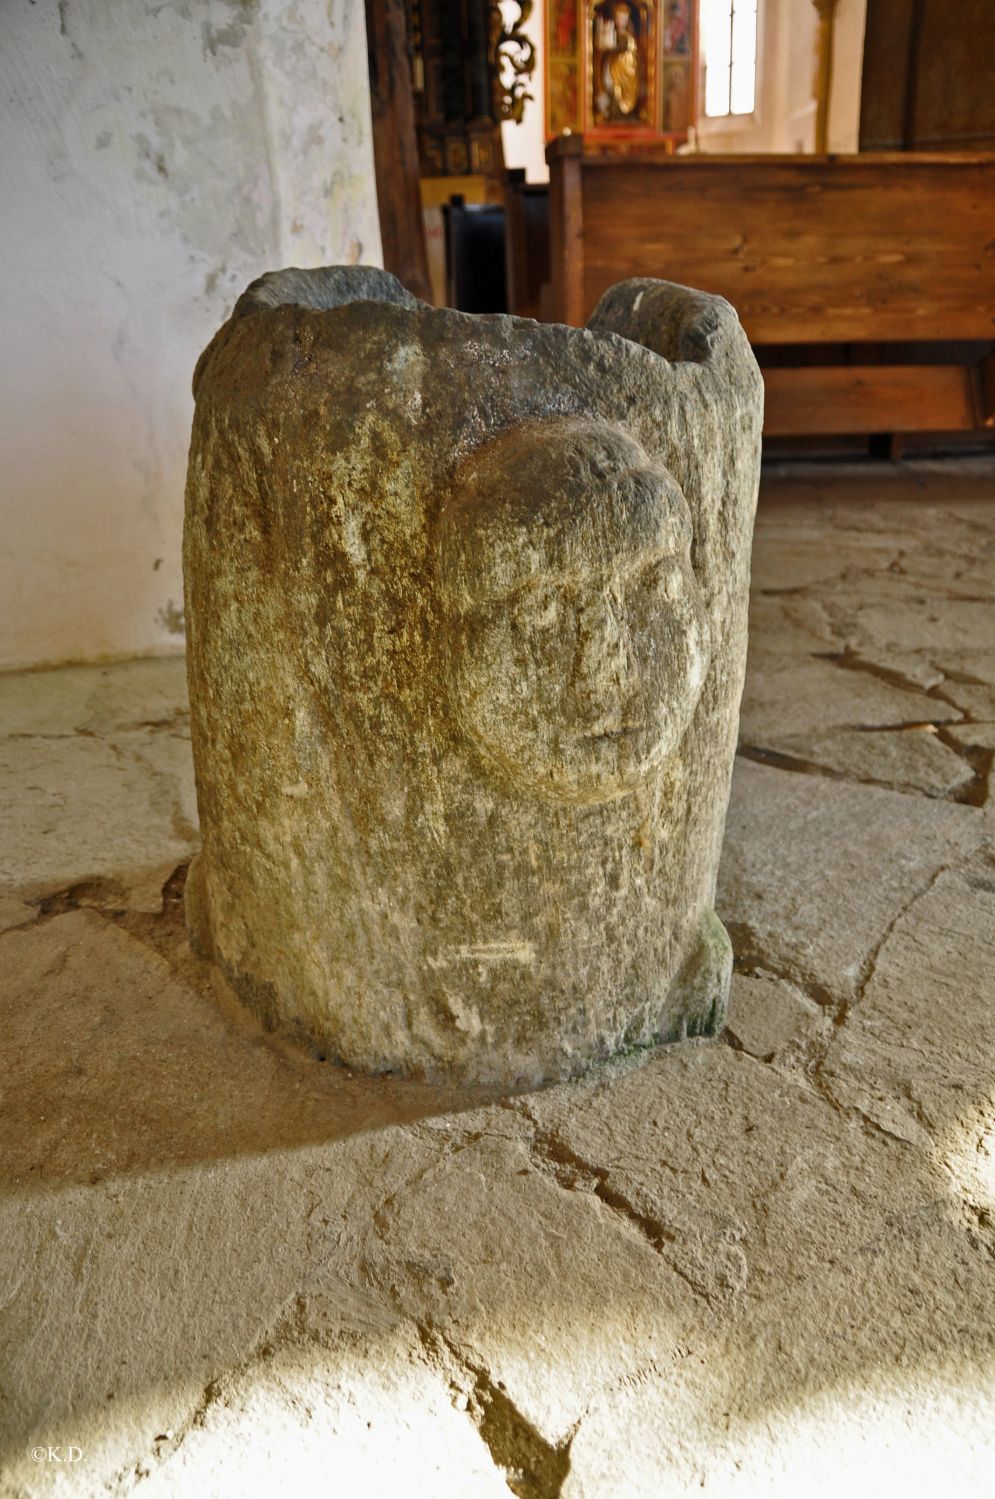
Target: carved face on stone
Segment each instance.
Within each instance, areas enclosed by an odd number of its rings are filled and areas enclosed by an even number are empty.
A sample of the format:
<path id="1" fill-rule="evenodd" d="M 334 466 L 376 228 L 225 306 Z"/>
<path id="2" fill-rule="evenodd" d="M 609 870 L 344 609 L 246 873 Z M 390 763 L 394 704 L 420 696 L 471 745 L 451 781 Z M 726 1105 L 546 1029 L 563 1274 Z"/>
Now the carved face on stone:
<path id="1" fill-rule="evenodd" d="M 674 479 L 625 432 L 601 422 L 571 419 L 514 430 L 486 446 L 466 464 L 442 520 L 440 562 L 447 620 L 446 669 L 457 720 L 493 772 L 548 799 L 589 804 L 623 796 L 641 784 L 679 748 L 699 695 L 709 660 L 707 626 L 698 585 L 690 564 L 691 522 L 686 502 Z"/>

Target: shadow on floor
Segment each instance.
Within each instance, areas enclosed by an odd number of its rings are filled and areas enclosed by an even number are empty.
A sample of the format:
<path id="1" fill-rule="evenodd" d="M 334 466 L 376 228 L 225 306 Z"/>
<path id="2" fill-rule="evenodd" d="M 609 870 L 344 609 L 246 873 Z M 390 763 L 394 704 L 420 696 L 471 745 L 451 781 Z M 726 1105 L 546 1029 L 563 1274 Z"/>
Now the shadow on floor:
<path id="1" fill-rule="evenodd" d="M 458 1088 L 392 1077 L 359 1076 L 269 1036 L 241 1006 L 217 970 L 190 952 L 181 912 L 185 865 L 166 882 L 162 914 L 153 915 L 117 908 L 113 883 L 96 880 L 45 898 L 34 921 L 2 938 L 8 1001 L 0 1124 L 7 1142 L 0 1164 L 0 1184 L 16 1188 L 97 1182 L 111 1176 L 331 1141 L 366 1131 L 442 1115 L 453 1116 L 508 1095 L 508 1089 Z"/>

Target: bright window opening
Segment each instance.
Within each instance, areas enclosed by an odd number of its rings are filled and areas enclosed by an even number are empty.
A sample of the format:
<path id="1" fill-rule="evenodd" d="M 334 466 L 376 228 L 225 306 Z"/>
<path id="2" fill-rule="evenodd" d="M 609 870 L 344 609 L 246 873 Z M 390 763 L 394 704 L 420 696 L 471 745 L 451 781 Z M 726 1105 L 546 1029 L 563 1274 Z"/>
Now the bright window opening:
<path id="1" fill-rule="evenodd" d="M 757 0 L 701 0 L 701 34 L 704 69 L 705 116 L 711 118 L 752 113 L 755 107 L 757 35 Z"/>

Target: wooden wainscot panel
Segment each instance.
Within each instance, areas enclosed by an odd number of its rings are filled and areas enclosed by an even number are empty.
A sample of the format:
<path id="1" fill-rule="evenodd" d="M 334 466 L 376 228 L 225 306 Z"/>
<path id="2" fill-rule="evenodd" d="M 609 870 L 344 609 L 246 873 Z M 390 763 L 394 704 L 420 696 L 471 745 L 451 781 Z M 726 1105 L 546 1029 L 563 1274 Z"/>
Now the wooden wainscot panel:
<path id="1" fill-rule="evenodd" d="M 770 369 L 765 371 L 765 436 L 780 436 L 930 431 L 945 432 L 972 430 L 977 424 L 970 366 L 924 366 L 880 365 Z"/>

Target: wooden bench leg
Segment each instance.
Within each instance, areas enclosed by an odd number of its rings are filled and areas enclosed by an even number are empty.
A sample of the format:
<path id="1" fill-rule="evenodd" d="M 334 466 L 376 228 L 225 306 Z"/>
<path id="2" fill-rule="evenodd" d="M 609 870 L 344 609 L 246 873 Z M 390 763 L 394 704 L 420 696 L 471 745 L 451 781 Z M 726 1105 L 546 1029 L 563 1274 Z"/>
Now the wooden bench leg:
<path id="1" fill-rule="evenodd" d="M 871 457 L 879 460 L 897 462 L 901 461 L 904 455 L 906 440 L 905 434 L 894 432 L 889 433 L 871 434 L 868 440 L 868 450 Z"/>
<path id="2" fill-rule="evenodd" d="M 977 368 L 977 393 L 979 425 L 990 427 L 995 426 L 995 351 L 991 351 L 982 360 Z"/>

